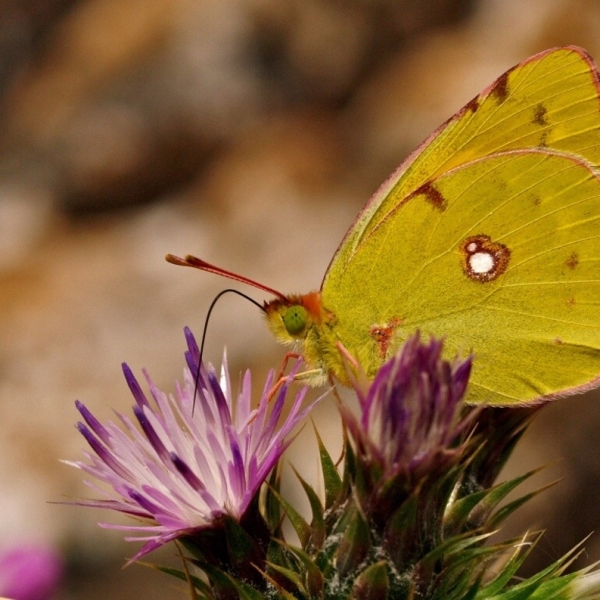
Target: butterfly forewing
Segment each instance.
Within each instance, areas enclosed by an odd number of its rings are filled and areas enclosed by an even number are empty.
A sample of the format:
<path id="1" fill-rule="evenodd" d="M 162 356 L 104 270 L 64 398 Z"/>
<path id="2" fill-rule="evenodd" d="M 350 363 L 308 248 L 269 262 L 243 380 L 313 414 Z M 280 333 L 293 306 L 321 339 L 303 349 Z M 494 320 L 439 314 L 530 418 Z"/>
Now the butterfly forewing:
<path id="1" fill-rule="evenodd" d="M 507 72 L 444 124 L 417 149 L 382 186 L 361 212 L 336 253 L 325 276 L 324 285 L 330 271 L 343 266 L 360 248 L 367 236 L 400 204 L 409 200 L 414 192 L 454 168 L 480 158 L 509 150 L 538 149 L 556 150 L 580 156 L 593 165 L 600 165 L 600 112 L 598 75 L 593 61 L 584 50 L 573 46 L 546 51 L 530 58 Z"/>

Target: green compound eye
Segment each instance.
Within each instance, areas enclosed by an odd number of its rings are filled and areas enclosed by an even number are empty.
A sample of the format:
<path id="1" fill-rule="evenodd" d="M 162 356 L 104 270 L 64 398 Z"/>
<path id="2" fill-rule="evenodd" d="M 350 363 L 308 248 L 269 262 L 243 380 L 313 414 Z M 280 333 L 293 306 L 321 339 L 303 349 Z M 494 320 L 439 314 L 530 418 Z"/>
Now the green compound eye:
<path id="1" fill-rule="evenodd" d="M 307 319 L 307 312 L 305 308 L 299 305 L 295 305 L 287 309 L 285 313 L 282 315 L 282 319 L 287 332 L 291 335 L 296 335 L 302 332 L 306 325 Z"/>

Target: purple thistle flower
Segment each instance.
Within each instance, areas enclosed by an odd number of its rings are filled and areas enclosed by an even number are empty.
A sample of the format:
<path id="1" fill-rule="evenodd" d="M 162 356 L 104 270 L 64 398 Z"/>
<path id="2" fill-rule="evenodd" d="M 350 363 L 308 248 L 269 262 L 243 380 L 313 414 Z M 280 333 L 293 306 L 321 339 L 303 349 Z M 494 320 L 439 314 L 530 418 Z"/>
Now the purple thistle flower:
<path id="1" fill-rule="evenodd" d="M 360 421 L 344 409 L 343 413 L 345 421 L 361 455 L 371 464 L 376 464 L 384 480 L 396 476 L 409 477 L 413 480 L 439 466 L 453 453 L 451 447 L 473 418 L 461 418 L 461 401 L 466 390 L 471 367 L 471 358 L 451 363 L 442 359 L 443 340 L 433 339 L 426 345 L 417 334 L 407 340 L 401 350 L 382 366 L 371 385 L 355 385 L 361 408 Z"/>
<path id="2" fill-rule="evenodd" d="M 371 384 L 364 378 L 354 384 L 361 410 L 358 418 L 345 407 L 340 408 L 352 442 L 347 449 L 351 464 L 350 477 L 355 498 L 360 506 L 360 513 L 369 525 L 369 531 L 379 542 L 397 569 L 401 570 L 423 558 L 423 548 L 433 548 L 443 537 L 444 515 L 453 486 L 448 486 L 448 476 L 460 462 L 465 447 L 468 429 L 479 411 L 473 410 L 463 416 L 462 399 L 466 390 L 472 359 L 450 362 L 442 358 L 443 341 L 434 339 L 423 344 L 418 333 L 408 339 L 400 350 L 380 368 Z M 345 539 L 347 544 L 341 555 L 354 566 L 367 555 L 369 536 L 364 534 Z M 461 476 L 459 469 L 454 472 L 454 479 Z"/>
<path id="3" fill-rule="evenodd" d="M 119 526 L 102 523 L 103 527 L 136 532 L 140 537 L 127 537 L 128 541 L 142 540 L 147 542 L 131 560 L 136 559 L 169 541 L 209 527 L 225 514 L 239 521 L 291 440 L 290 433 L 315 405 L 302 408 L 306 387 L 297 394 L 286 417 L 282 416 L 288 386 L 297 370 L 298 364 L 275 396 L 269 399 L 274 383 L 274 371 L 269 374 L 258 407 L 251 409 L 251 380 L 249 371 L 244 374 L 240 392 L 234 401 L 225 354 L 220 380 L 212 367 L 201 367 L 198 379 L 199 351 L 193 335 L 186 327 L 185 332 L 188 347 L 183 386 L 176 384 L 176 398 L 159 390 L 144 370 L 152 400 L 148 399 L 127 365 L 123 365 L 124 375 L 136 402 L 133 409 L 137 425 L 124 415 L 118 415 L 123 428 L 112 422 L 102 425 L 81 402 L 75 402 L 84 422 L 76 425 L 94 452 L 85 452 L 87 461 L 67 462 L 109 486 L 108 490 L 89 481 L 85 483 L 105 498 L 82 502 L 76 504 L 110 509 L 150 521 L 138 526 Z M 198 389 L 194 402 L 196 380 Z"/>

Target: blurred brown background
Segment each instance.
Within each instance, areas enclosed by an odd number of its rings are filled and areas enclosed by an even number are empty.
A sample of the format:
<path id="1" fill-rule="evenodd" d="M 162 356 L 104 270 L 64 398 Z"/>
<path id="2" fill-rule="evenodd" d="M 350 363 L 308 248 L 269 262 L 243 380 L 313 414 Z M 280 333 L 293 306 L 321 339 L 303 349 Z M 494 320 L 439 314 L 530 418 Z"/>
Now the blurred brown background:
<path id="1" fill-rule="evenodd" d="M 386 176 L 425 136 L 507 68 L 539 50 L 562 44 L 581 44 L 600 60 L 600 3 L 595 0 L 1 0 L 0 5 L 0 437 L 0 539 L 4 545 L 22 539 L 44 540 L 62 549 L 69 575 L 57 599 L 186 597 L 183 586 L 141 567 L 119 568 L 137 546 L 124 543 L 120 533 L 98 529 L 95 522 L 112 516 L 47 502 L 88 495 L 78 472 L 59 463 L 59 458 L 79 459 L 84 443 L 73 427 L 78 418 L 72 402 L 78 397 L 102 418 L 111 418 L 113 409 L 128 410 L 132 402 L 118 367 L 125 359 L 137 373 L 144 365 L 165 390 L 181 375 L 184 324 L 200 334 L 209 301 L 226 283 L 217 277 L 167 265 L 163 255 L 192 253 L 289 293 L 317 289 L 330 257 L 363 203 Z M 531 566 L 546 566 L 600 524 L 600 397 L 591 394 L 550 405 L 541 413 L 509 465 L 509 475 L 561 459 L 534 480 L 537 486 L 561 476 L 564 481 L 518 513 L 510 532 L 548 528 Z M 282 356 L 253 306 L 231 297 L 221 301 L 209 326 L 208 357 L 217 362 L 226 343 L 234 374 L 249 366 L 260 374 Z M 301 459 L 312 438 L 301 437 L 291 460 L 303 471 L 317 463 Z M 332 406 L 324 408 L 317 426 L 340 435 Z M 600 559 L 600 534 L 587 541 L 587 553 L 578 566 Z M 154 558 L 170 560 L 170 550 Z"/>

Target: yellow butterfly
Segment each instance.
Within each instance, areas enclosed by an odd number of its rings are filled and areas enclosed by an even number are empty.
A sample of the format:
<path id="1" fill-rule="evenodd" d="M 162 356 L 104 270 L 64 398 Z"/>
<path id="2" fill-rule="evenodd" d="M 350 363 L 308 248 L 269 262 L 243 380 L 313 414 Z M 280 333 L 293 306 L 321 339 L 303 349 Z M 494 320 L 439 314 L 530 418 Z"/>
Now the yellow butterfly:
<path id="1" fill-rule="evenodd" d="M 600 385 L 600 121 L 599 76 L 593 60 L 579 47 L 563 47 L 542 52 L 513 67 L 439 128 L 395 171 L 364 207 L 337 250 L 324 277 L 320 290 L 304 295 L 286 295 L 190 256 L 184 259 L 168 255 L 168 261 L 213 272 L 257 286 L 277 297 L 264 305 L 268 325 L 280 342 L 296 344 L 318 382 L 329 374 L 347 384 L 347 374 L 338 349 L 340 343 L 370 376 L 415 330 L 446 338 L 445 351 L 449 357 L 470 351 L 476 355 L 466 402 L 499 405 L 531 403 L 575 393 Z"/>

